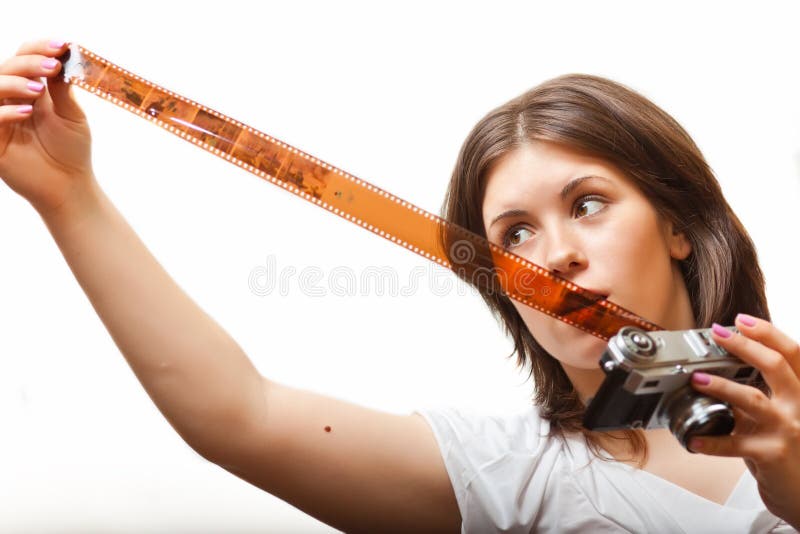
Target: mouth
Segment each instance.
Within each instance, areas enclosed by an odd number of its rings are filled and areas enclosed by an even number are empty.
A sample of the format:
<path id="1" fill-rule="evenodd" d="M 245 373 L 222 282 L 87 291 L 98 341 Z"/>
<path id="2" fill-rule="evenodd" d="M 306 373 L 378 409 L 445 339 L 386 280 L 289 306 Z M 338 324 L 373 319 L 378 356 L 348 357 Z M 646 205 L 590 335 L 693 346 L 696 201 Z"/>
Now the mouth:
<path id="1" fill-rule="evenodd" d="M 584 288 L 588 291 L 592 293 L 601 297 L 601 300 L 608 300 L 610 295 L 610 293 L 606 291 L 587 288 Z"/>

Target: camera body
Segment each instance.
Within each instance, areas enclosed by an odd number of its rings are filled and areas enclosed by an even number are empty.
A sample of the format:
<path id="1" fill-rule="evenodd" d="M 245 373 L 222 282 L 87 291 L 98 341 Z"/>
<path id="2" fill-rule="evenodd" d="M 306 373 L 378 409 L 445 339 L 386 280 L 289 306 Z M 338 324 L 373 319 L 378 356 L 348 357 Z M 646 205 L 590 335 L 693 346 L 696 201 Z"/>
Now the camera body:
<path id="1" fill-rule="evenodd" d="M 736 358 L 713 341 L 710 329 L 647 332 L 634 327 L 624 327 L 611 339 L 599 362 L 606 376 L 596 395 L 590 400 L 584 415 L 583 424 L 587 429 L 603 431 L 630 428 L 654 429 L 668 427 L 687 450 L 690 439 L 695 436 L 730 434 L 736 421 L 728 403 L 698 393 L 690 384 L 692 372 L 697 371 L 720 376 L 744 384 L 751 384 L 759 378 L 758 370 Z M 735 326 L 728 329 L 736 332 Z"/>

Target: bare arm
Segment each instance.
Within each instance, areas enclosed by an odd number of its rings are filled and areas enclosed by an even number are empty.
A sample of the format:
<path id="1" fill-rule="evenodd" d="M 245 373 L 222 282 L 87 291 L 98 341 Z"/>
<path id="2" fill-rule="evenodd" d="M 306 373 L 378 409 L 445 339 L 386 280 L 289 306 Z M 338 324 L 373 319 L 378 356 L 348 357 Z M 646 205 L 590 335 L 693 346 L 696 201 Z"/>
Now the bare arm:
<path id="1" fill-rule="evenodd" d="M 177 285 L 149 251 L 95 181 L 88 179 L 90 186 L 81 191 L 81 196 L 42 216 L 69 266 L 114 341 L 151 398 L 176 431 L 201 455 L 212 458 L 219 457 L 229 442 L 229 429 L 242 424 L 241 418 L 248 416 L 248 407 L 263 401 L 261 376 L 236 342 Z"/>
<path id="2" fill-rule="evenodd" d="M 99 187 L 93 186 L 84 197 L 43 217 L 75 276 L 128 363 L 158 408 L 184 440 L 197 452 L 245 480 L 281 498 L 321 520 L 348 531 L 439 531 L 459 528 L 460 520 L 453 491 L 430 428 L 420 417 L 386 414 L 263 379 L 236 342 L 192 301 L 166 273 Z"/>
<path id="3" fill-rule="evenodd" d="M 288 502 L 324 522 L 347 532 L 460 532 L 461 519 L 454 492 L 432 432 L 422 417 L 415 415 L 392 415 L 266 380 L 266 424 L 255 423 L 246 433 L 249 437 L 244 441 L 253 447 L 252 451 L 241 450 L 240 465 L 223 465 L 226 469 Z"/>
<path id="4" fill-rule="evenodd" d="M 41 216 L 82 288 L 121 352 L 156 405 L 184 440 L 202 456 L 329 524 L 348 531 L 450 531 L 459 529 L 460 517 L 452 488 L 430 427 L 419 417 L 386 414 L 265 380 L 233 339 L 186 295 L 159 264 L 97 184 L 89 159 L 89 131 L 83 114 L 64 85 L 52 80 L 45 92 L 30 89 L 26 84 L 36 77 L 52 77 L 59 69 L 43 66 L 43 59 L 56 57 L 64 47 L 41 42 L 24 45 L 17 56 L 0 65 L 0 176 L 12 189 L 30 201 Z M 4 99 L 27 99 L 34 103 L 33 109 L 3 103 Z"/>

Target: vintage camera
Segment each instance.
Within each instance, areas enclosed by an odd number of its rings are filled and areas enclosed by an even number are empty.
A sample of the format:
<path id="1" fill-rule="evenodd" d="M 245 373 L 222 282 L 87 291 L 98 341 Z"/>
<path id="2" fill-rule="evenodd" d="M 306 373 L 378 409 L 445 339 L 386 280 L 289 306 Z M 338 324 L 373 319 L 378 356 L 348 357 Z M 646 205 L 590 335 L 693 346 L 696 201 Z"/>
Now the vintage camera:
<path id="1" fill-rule="evenodd" d="M 582 422 L 587 429 L 604 431 L 625 428 L 637 428 L 650 429 L 668 427 L 685 448 L 694 436 L 730 434 L 735 422 L 731 407 L 726 403 L 697 392 L 690 384 L 691 372 L 698 371 L 721 376 L 743 384 L 751 384 L 759 378 L 759 371 L 735 357 L 713 342 L 710 329 L 647 332 L 633 327 L 624 327 L 611 339 L 600 360 L 600 366 L 607 375 L 596 395 L 589 403 Z M 736 333 L 735 326 L 728 328 Z"/>

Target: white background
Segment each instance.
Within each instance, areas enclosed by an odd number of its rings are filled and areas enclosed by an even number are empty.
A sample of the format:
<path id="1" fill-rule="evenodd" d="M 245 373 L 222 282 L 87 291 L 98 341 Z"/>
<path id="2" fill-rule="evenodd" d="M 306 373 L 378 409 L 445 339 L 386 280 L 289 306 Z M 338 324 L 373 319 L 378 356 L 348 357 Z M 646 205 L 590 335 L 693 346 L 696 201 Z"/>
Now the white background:
<path id="1" fill-rule="evenodd" d="M 573 71 L 609 76 L 646 94 L 683 124 L 701 147 L 757 246 L 766 276 L 774 322 L 797 339 L 800 335 L 796 312 L 800 159 L 800 82 L 797 65 L 799 17 L 792 3 L 760 3 L 758 8 L 734 3 L 534 3 L 365 3 L 289 2 L 252 4 L 227 0 L 214 7 L 166 2 L 96 3 L 47 1 L 4 3 L 0 54 L 11 55 L 22 41 L 42 37 L 70 39 L 144 77 L 271 134 L 433 212 L 438 212 L 459 146 L 472 125 L 490 109 L 549 77 Z M 478 297 L 421 258 L 238 169 L 100 99 L 77 90 L 93 129 L 95 170 L 102 186 L 177 282 L 238 341 L 264 375 L 276 380 L 398 414 L 425 406 L 452 405 L 489 412 L 523 409 L 532 387 L 505 357 L 512 348 Z M 151 403 L 99 321 L 36 213 L 0 181 L 0 531 L 222 531 L 329 532 L 333 530 L 202 459 L 183 443 Z M 411 297 L 358 285 L 349 297 L 329 294 L 314 296 L 299 286 L 296 274 L 285 291 L 257 296 L 247 282 L 251 272 L 272 258 L 277 271 L 318 267 L 326 278 L 334 268 L 349 268 L 357 278 L 371 267 L 393 268 L 403 288 L 414 269 L 426 272 Z"/>

